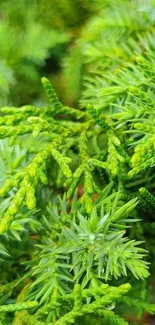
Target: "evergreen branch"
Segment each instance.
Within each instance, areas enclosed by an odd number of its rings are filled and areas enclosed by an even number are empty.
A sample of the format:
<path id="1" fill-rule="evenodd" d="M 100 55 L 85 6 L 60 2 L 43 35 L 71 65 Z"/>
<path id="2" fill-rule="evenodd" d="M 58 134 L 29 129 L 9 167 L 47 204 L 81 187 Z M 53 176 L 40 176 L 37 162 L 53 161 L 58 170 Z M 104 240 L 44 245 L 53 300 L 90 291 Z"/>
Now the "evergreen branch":
<path id="1" fill-rule="evenodd" d="M 21 181 L 20 187 L 18 191 L 15 195 L 12 202 L 5 215 L 1 221 L 0 228 L 0 234 L 4 233 L 9 228 L 11 223 L 13 220 L 15 215 L 19 210 L 25 199 L 28 209 L 34 209 L 36 205 L 36 201 L 35 194 L 37 184 L 40 178 L 42 183 L 46 185 L 48 181 L 45 172 L 46 167 L 45 163 L 52 155 L 54 158 L 60 165 L 63 172 L 66 177 L 71 177 L 72 174 L 68 166 L 70 159 L 68 158 L 65 159 L 56 149 L 62 142 L 62 138 L 57 138 L 53 143 L 49 145 L 42 151 L 37 154 L 32 161 L 28 166 L 24 168 L 24 170 L 16 174 L 12 180 L 6 182 L 1 189 L 1 195 L 3 195 L 16 185 L 17 187 L 20 181 Z"/>
<path id="2" fill-rule="evenodd" d="M 33 301 L 27 301 L 29 302 L 19 303 L 12 304 L 6 305 L 1 305 L 0 308 L 0 312 L 10 312 L 19 311 L 27 309 L 31 309 L 32 308 L 37 307 L 38 303 L 39 302 Z"/>
<path id="3" fill-rule="evenodd" d="M 78 297 L 76 292 L 76 288 L 75 286 L 74 297 L 75 301 L 74 305 L 73 310 L 62 317 L 55 323 L 58 325 L 65 325 L 69 323 L 73 323 L 77 317 L 81 316 L 85 314 L 93 313 L 97 310 L 103 308 L 103 306 L 107 305 L 113 301 L 117 300 L 119 297 L 126 293 L 130 288 L 131 287 L 127 284 L 125 285 L 123 285 L 118 288 L 115 288 L 116 291 L 110 294 L 111 293 L 108 294 L 104 297 L 102 297 L 96 301 L 95 301 L 90 304 L 86 304 L 82 306 L 78 303 Z"/>
<path id="4" fill-rule="evenodd" d="M 118 315 L 113 312 L 113 311 L 105 309 L 106 310 L 101 310 L 103 309 L 99 310 L 98 310 L 97 314 L 104 319 L 104 322 L 110 325 L 128 325 L 128 322 L 124 319 Z"/>
<path id="5" fill-rule="evenodd" d="M 47 78 L 43 77 L 42 79 L 42 83 L 45 90 L 51 103 L 53 107 L 53 112 L 54 110 L 56 114 L 60 112 L 61 110 L 62 105 L 59 100 L 50 82 Z"/>
<path id="6" fill-rule="evenodd" d="M 155 197 L 144 187 L 142 188 L 140 188 L 139 191 L 143 198 L 153 207 L 155 207 Z"/>
<path id="7" fill-rule="evenodd" d="M 26 311 L 23 311 L 19 313 L 15 323 L 15 325 L 19 323 L 19 324 L 24 325 L 28 325 L 26 324 L 33 325 L 45 325 L 45 323 L 36 319 L 36 317 L 31 315 Z"/>

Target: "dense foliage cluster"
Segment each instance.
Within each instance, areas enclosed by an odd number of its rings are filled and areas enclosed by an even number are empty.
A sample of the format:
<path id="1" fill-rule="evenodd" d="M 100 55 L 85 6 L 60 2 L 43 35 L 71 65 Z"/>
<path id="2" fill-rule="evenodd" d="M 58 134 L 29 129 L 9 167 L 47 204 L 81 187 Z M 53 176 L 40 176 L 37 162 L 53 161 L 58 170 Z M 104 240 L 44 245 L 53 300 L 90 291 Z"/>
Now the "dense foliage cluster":
<path id="1" fill-rule="evenodd" d="M 2 2 L 2 14 L 0 18 L 0 36 L 1 44 L 0 75 L 1 101 L 0 124 L 0 266 L 1 273 L 0 290 L 0 325 L 66 325 L 71 324 L 82 325 L 117 325 L 138 324 L 139 320 L 144 323 L 143 314 L 155 314 L 154 291 L 155 223 L 154 219 L 155 203 L 155 186 L 154 182 L 155 164 L 155 114 L 154 110 L 155 96 L 155 60 L 154 56 L 155 12 L 155 1 L 128 0 L 110 1 L 74 1 L 68 0 L 52 1 L 14 1 L 14 9 L 9 0 Z M 58 71 L 54 73 L 53 62 L 57 63 Z M 57 94 L 50 81 L 52 75 Z M 42 84 L 38 81 L 43 73 Z"/>

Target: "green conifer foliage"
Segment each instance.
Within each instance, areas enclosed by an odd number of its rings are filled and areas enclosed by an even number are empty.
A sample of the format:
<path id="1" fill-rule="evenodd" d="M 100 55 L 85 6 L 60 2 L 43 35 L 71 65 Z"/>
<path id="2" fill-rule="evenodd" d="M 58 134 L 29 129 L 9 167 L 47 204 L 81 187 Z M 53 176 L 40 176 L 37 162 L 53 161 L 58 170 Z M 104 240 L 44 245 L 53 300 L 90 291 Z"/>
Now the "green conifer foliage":
<path id="1" fill-rule="evenodd" d="M 66 325 L 70 324 L 83 325 L 124 325 L 138 323 L 145 313 L 155 315 L 154 279 L 155 235 L 154 209 L 155 205 L 155 189 L 154 180 L 155 172 L 154 141 L 155 137 L 154 88 L 155 73 L 154 44 L 154 1 L 116 1 L 84 1 L 52 1 L 53 8 L 50 13 L 51 2 L 19 0 L 14 2 L 15 8 L 11 10 L 11 1 L 2 1 L 2 10 L 3 14 L 0 18 L 0 32 L 2 60 L 2 70 L 0 62 L 0 86 L 3 98 L 0 116 L 0 269 L 1 273 L 0 288 L 0 325 Z M 51 54 L 51 50 L 63 67 L 60 85 L 63 94 L 59 97 L 49 79 L 45 77 L 37 84 L 41 74 L 38 67 L 46 65 L 46 60 Z M 18 91 L 23 93 L 23 102 L 18 98 L 14 101 L 17 91 L 12 89 L 9 96 L 10 86 L 16 83 L 20 85 Z M 35 101 L 35 93 L 42 87 L 36 98 L 45 98 L 39 102 Z M 11 96 L 14 106 L 8 106 Z M 26 99 L 32 95 L 34 100 L 29 99 L 26 106 Z M 31 80 L 27 87 L 25 80 Z M 77 105 L 68 106 L 67 102 Z M 26 34 L 22 34 L 21 25 Z M 17 71 L 18 62 L 21 68 Z M 80 105 L 76 102 L 79 97 Z"/>
<path id="2" fill-rule="evenodd" d="M 10 108 L 6 107 L 2 109 L 0 132 L 2 139 L 7 138 L 13 139 L 10 144 L 14 149 L 17 137 L 21 141 L 23 137 L 32 137 L 40 144 L 34 148 L 27 162 L 24 163 L 21 148 L 17 161 L 23 161 L 11 178 L 3 179 L 0 194 L 7 202 L 0 221 L 1 251 L 2 259 L 1 266 L 3 271 L 4 262 L 11 266 L 13 257 L 16 253 L 20 240 L 24 243 L 19 256 L 18 266 L 21 277 L 13 275 L 12 282 L 6 283 L 2 281 L 2 297 L 5 292 L 6 297 L 0 308 L 4 321 L 13 312 L 12 320 L 17 324 L 68 324 L 78 322 L 81 316 L 87 322 L 91 314 L 113 324 L 117 322 L 126 324 L 125 320 L 113 312 L 108 311 L 109 305 L 115 303 L 131 288 L 129 284 L 113 287 L 111 281 L 125 278 L 132 274 L 136 279 L 143 279 L 149 277 L 147 254 L 142 236 L 141 240 L 130 239 L 125 233 L 131 222 L 140 222 L 141 215 L 137 215 L 141 201 L 145 200 L 146 204 L 153 207 L 154 196 L 144 187 L 139 188 L 142 199 L 133 198 L 128 199 L 131 195 L 128 191 L 132 177 L 134 156 L 137 152 L 130 149 L 131 143 L 127 144 L 127 125 L 131 123 L 133 135 L 140 126 L 129 120 L 127 111 L 127 123 L 119 125 L 116 121 L 118 113 L 102 116 L 92 105 L 88 105 L 86 110 L 81 111 L 65 106 L 61 103 L 48 79 L 42 77 L 42 84 L 49 98 L 49 105 L 39 108 L 32 106 L 24 106 L 19 109 L 14 107 Z M 50 194 L 52 205 L 48 204 L 41 207 L 37 199 L 44 200 L 44 191 L 50 186 L 55 191 L 60 191 L 60 185 L 66 193 L 62 200 Z M 8 302 L 14 291 L 14 287 L 22 291 L 13 303 Z M 97 170 L 103 170 L 105 174 L 105 181 L 101 181 L 96 175 Z M 83 193 L 79 200 L 77 194 L 79 184 L 83 184 Z M 79 153 L 78 161 L 74 162 L 74 156 L 70 154 L 76 149 Z M 146 301 L 146 310 L 154 311 L 154 304 L 147 308 Z M 24 270 L 21 270 L 21 257 L 24 263 Z M 4 280 L 8 274 L 4 268 Z M 97 146 L 92 143 L 96 136 Z M 105 153 L 102 161 L 103 144 Z M 140 147 L 139 141 L 143 141 L 143 136 L 137 142 Z M 60 178 L 58 187 L 56 177 Z M 147 123 L 143 130 L 147 132 Z M 26 248 L 28 257 L 24 256 Z M 12 250 L 16 242 L 17 248 Z M 144 160 L 138 160 L 142 165 Z M 145 304 L 142 303 L 143 308 L 145 311 Z M 148 130 L 153 132 L 153 127 Z M 38 235 L 33 235 L 34 230 Z M 125 112 L 122 119 L 125 120 Z M 63 120 L 59 117 L 63 114 Z M 134 141 L 133 150 L 136 145 Z"/>

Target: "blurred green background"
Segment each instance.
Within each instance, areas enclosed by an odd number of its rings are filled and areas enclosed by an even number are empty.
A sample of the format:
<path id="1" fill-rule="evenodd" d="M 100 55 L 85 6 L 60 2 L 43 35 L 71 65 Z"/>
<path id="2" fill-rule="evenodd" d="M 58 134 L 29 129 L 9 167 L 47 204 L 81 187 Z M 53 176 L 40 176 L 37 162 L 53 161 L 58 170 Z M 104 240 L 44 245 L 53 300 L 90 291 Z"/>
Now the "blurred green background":
<path id="1" fill-rule="evenodd" d="M 98 2 L 94 0 L 73 0 L 63 0 L 59 1 L 55 0 L 1 0 L 0 3 L 0 106 L 11 105 L 17 106 L 33 103 L 41 104 L 43 100 L 43 94 L 40 79 L 43 75 L 51 79 L 61 98 L 69 102 L 73 100 L 76 96 L 69 94 L 68 98 L 62 93 L 67 89 L 65 73 L 62 72 L 64 64 L 64 58 L 67 58 L 68 54 L 70 48 L 77 38 L 83 26 L 92 15 L 99 9 Z"/>
<path id="2" fill-rule="evenodd" d="M 154 52 L 155 14 L 155 4 L 154 0 L 121 0 L 117 1 L 113 0 L 5 0 L 0 0 L 0 107 L 8 105 L 19 106 L 27 104 L 35 104 L 41 107 L 45 100 L 40 80 L 42 76 L 49 78 L 60 98 L 65 104 L 76 105 L 82 96 L 81 106 L 85 105 L 85 101 L 91 100 L 95 105 L 97 96 L 96 93 L 98 88 L 106 86 L 106 79 L 104 73 L 111 71 L 115 75 L 120 67 L 121 68 L 130 62 L 134 62 L 137 54 L 141 55 L 149 47 Z M 93 80 L 86 79 L 85 76 L 93 76 Z M 103 101 L 101 97 L 101 101 L 97 103 L 100 107 Z"/>

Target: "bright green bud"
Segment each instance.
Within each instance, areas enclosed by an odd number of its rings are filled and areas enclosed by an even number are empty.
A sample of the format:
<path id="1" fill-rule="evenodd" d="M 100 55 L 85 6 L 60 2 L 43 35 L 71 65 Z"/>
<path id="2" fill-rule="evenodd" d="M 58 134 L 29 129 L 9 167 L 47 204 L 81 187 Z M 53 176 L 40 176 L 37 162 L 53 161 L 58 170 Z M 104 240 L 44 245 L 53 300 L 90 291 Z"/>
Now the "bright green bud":
<path id="1" fill-rule="evenodd" d="M 55 113 L 57 113 L 61 110 L 62 106 L 62 105 L 57 96 L 50 82 L 47 78 L 43 77 L 41 80 L 44 88 L 47 94 L 49 99 L 52 104 L 55 111 Z"/>
<path id="2" fill-rule="evenodd" d="M 40 127 L 38 126 L 39 127 L 35 127 L 32 134 L 34 138 L 38 137 L 38 136 L 40 132 Z"/>
<path id="3" fill-rule="evenodd" d="M 36 202 L 35 191 L 33 187 L 29 186 L 27 189 L 26 196 L 26 204 L 29 210 L 34 209 L 36 206 Z"/>
<path id="4" fill-rule="evenodd" d="M 48 183 L 48 179 L 45 173 L 41 172 L 40 173 L 40 179 L 43 184 L 47 185 Z"/>

